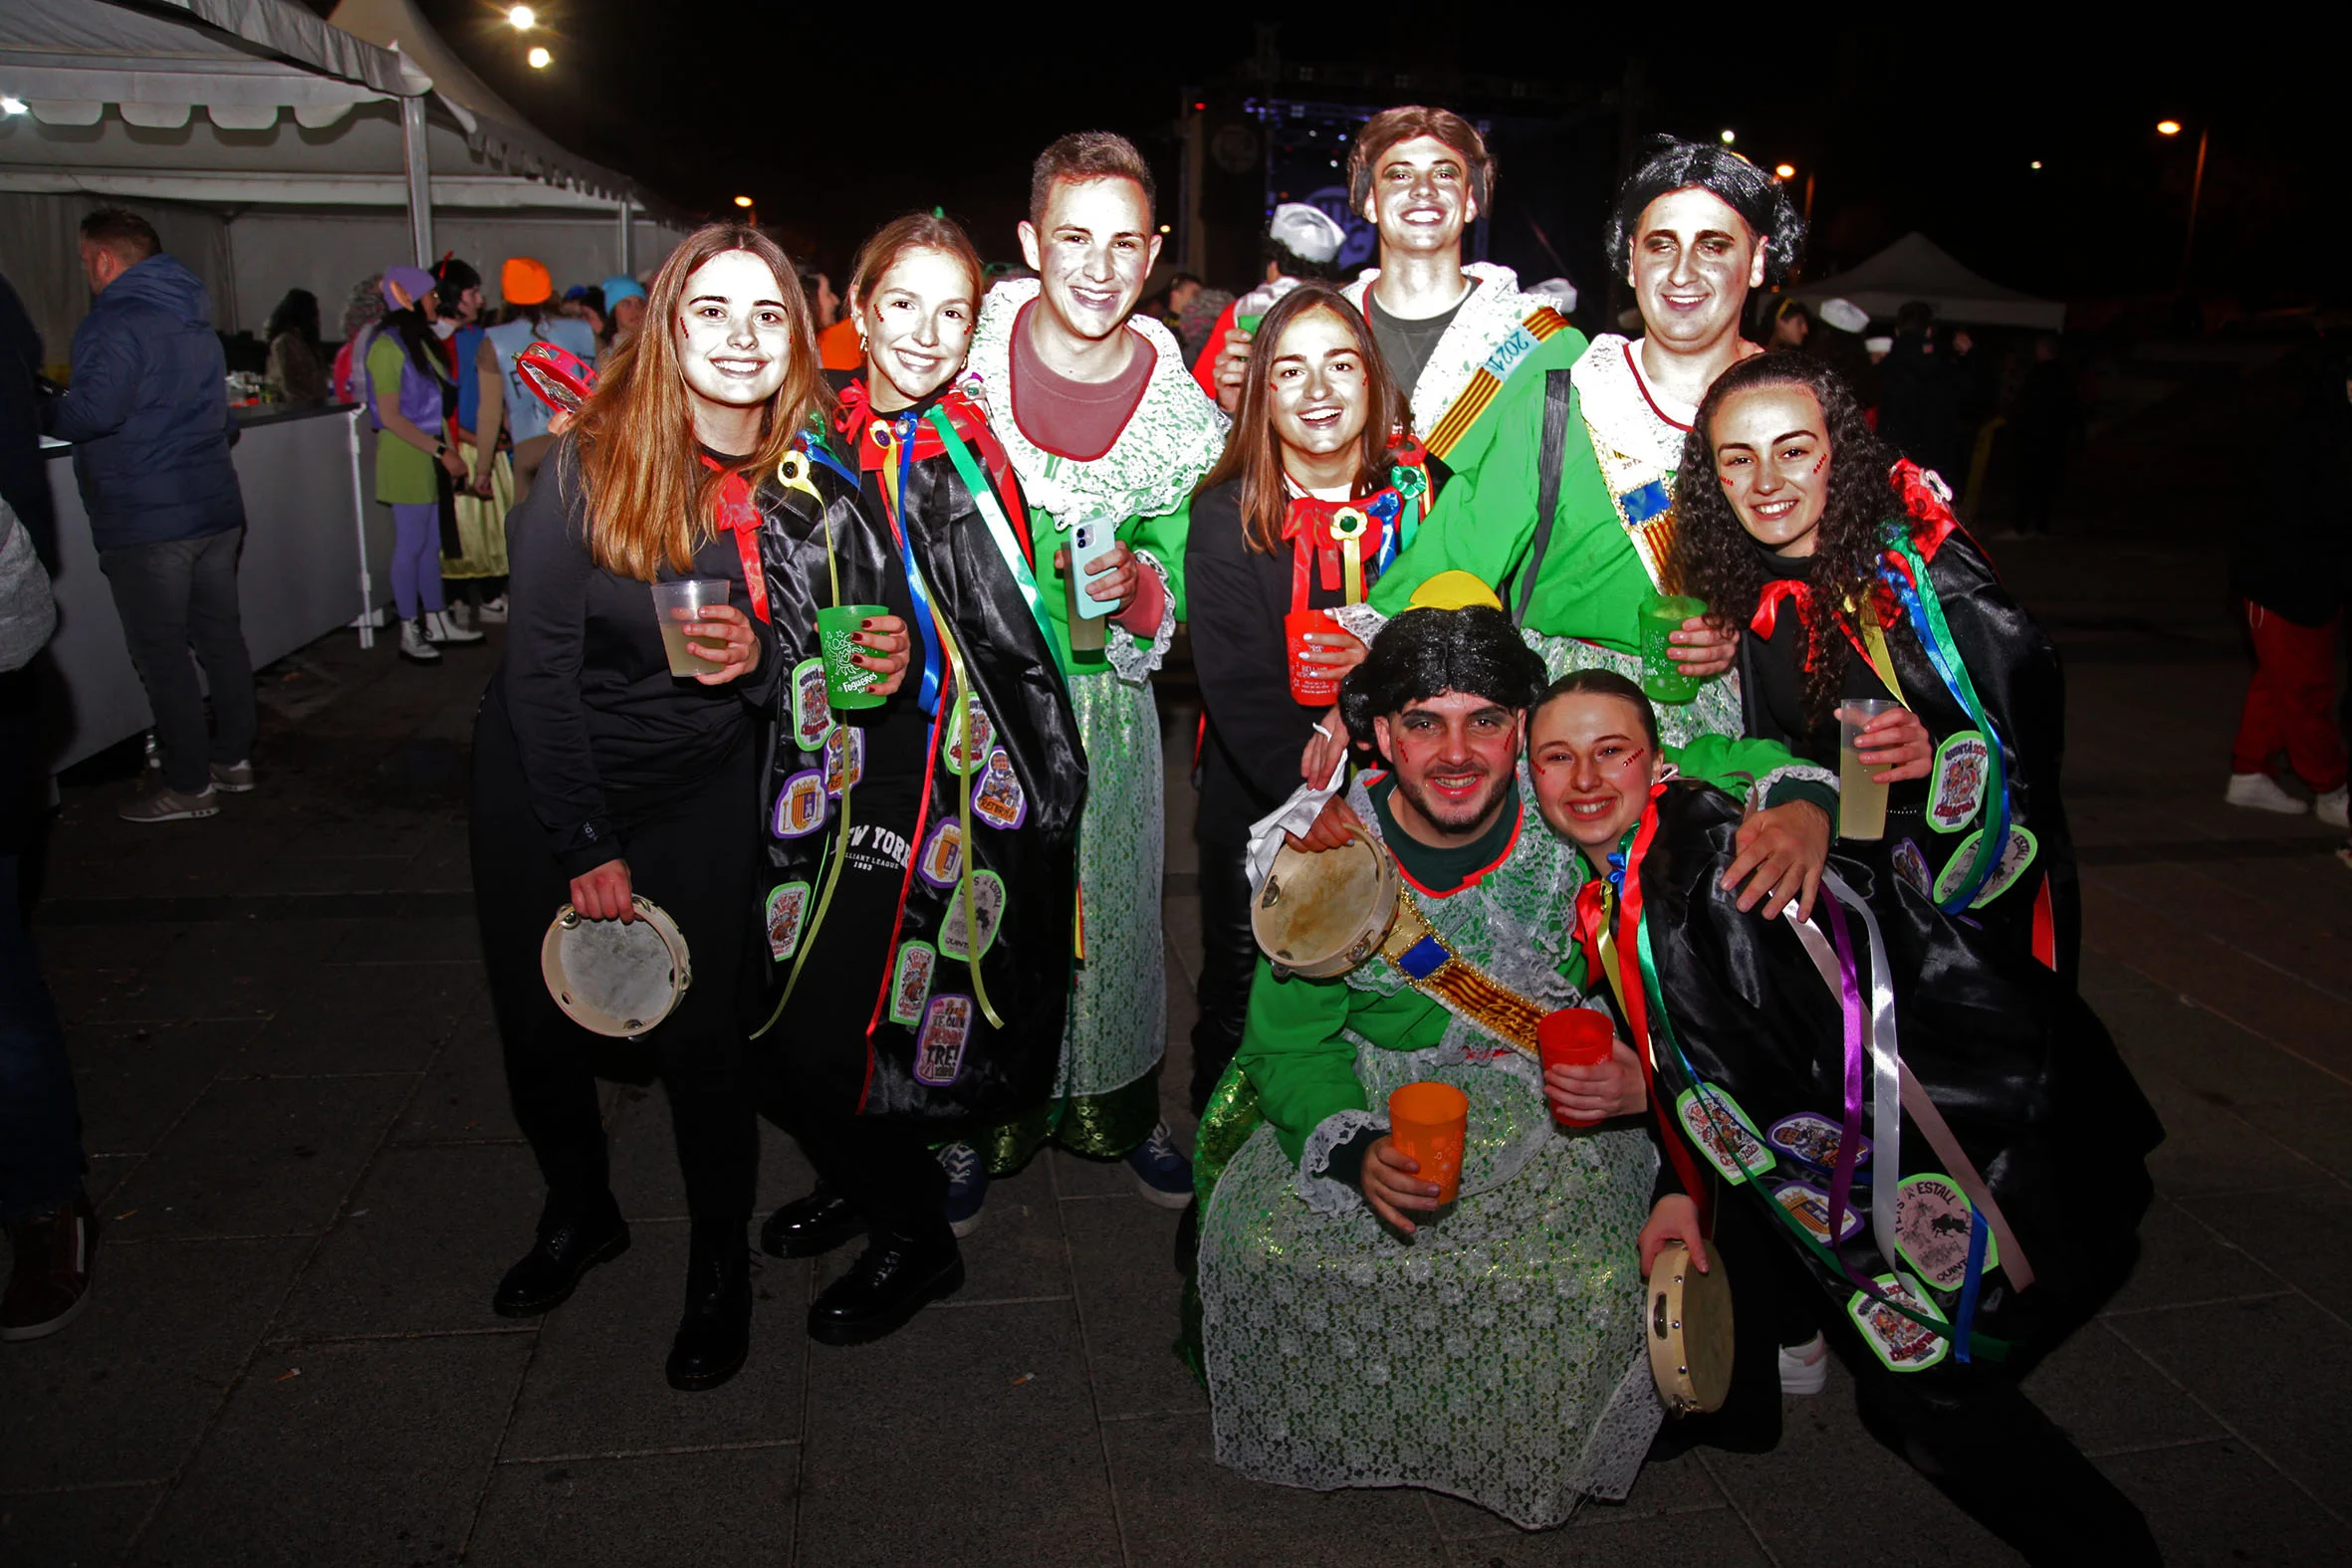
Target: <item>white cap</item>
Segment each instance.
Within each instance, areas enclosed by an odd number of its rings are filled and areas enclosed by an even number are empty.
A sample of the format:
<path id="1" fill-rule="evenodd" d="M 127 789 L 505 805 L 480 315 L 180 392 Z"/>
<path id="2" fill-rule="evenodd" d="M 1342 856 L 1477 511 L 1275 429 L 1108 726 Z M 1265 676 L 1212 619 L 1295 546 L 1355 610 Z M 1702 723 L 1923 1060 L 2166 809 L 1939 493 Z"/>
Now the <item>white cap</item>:
<path id="1" fill-rule="evenodd" d="M 1573 314 L 1580 296 L 1573 285 L 1566 277 L 1555 277 L 1535 284 L 1525 291 L 1528 295 L 1550 302 L 1561 314 Z"/>
<path id="2" fill-rule="evenodd" d="M 1859 334 L 1866 330 L 1869 320 L 1867 313 L 1844 298 L 1831 298 L 1820 305 L 1818 314 L 1825 323 L 1841 331 L 1851 334 Z"/>
<path id="3" fill-rule="evenodd" d="M 1874 336 L 1865 339 L 1864 345 L 1867 352 L 1874 353 L 1890 353 L 1895 339 L 1891 336 Z"/>
<path id="4" fill-rule="evenodd" d="M 1278 205 L 1268 227 L 1269 236 L 1305 261 L 1326 265 L 1336 256 L 1345 238 L 1345 229 L 1315 206 L 1295 202 Z"/>

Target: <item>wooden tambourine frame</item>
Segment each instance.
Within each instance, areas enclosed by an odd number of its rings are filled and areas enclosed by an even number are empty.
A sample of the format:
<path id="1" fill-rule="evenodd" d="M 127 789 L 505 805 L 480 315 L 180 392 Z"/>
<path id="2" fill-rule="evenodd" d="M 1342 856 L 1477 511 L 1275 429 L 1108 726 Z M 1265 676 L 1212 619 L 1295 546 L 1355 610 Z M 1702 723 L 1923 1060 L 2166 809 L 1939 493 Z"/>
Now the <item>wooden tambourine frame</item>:
<path id="1" fill-rule="evenodd" d="M 1679 1416 L 1718 1411 L 1728 1397 L 1734 1361 L 1734 1322 L 1731 1289 L 1720 1249 L 1710 1255 L 1710 1271 L 1702 1273 L 1694 1266 L 1686 1244 L 1671 1240 L 1659 1252 L 1647 1282 L 1642 1330 L 1656 1386 L 1668 1413 Z"/>
<path id="2" fill-rule="evenodd" d="M 692 982 L 688 944 L 669 915 L 642 895 L 632 898 L 640 922 L 667 950 L 670 967 L 668 999 L 649 1016 L 620 1016 L 604 1011 L 578 994 L 580 989 L 566 969 L 564 954 L 565 937 L 588 921 L 567 903 L 552 921 L 542 944 L 542 975 L 552 998 L 566 1014 L 587 1029 L 607 1037 L 630 1038 L 648 1031 L 673 1011 Z"/>

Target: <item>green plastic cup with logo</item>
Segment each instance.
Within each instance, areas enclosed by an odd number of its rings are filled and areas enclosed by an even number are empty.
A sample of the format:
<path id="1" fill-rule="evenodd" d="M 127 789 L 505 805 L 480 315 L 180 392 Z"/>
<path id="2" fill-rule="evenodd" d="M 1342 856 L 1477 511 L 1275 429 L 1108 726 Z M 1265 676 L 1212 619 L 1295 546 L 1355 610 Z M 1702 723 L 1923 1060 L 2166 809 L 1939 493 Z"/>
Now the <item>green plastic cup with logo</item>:
<path id="1" fill-rule="evenodd" d="M 1706 614 L 1708 607 L 1703 599 L 1685 595 L 1654 593 L 1645 596 L 1637 615 L 1642 666 L 1641 687 L 1654 702 L 1679 705 L 1695 700 L 1705 680 L 1686 674 L 1670 654 L 1669 634 L 1680 629 L 1688 618 Z"/>
<path id="2" fill-rule="evenodd" d="M 1236 325 L 1243 332 L 1255 336 L 1259 332 L 1264 320 L 1264 313 L 1236 314 Z"/>
<path id="3" fill-rule="evenodd" d="M 853 640 L 867 618 L 889 615 L 887 607 L 876 603 L 825 607 L 818 610 L 819 650 L 823 662 L 827 701 L 835 710 L 876 708 L 887 699 L 872 690 L 883 679 L 878 673 L 853 662 L 864 647 Z"/>

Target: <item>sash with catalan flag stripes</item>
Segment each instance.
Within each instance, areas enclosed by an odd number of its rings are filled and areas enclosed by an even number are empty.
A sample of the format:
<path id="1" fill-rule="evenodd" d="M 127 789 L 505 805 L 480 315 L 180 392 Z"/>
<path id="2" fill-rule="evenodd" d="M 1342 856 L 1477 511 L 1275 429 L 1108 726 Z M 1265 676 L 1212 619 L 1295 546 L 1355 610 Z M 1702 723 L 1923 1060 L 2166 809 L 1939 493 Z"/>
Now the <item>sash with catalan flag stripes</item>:
<path id="1" fill-rule="evenodd" d="M 1529 312 L 1494 348 L 1484 363 L 1472 375 L 1470 381 L 1433 426 L 1424 444 L 1430 455 L 1444 461 L 1493 402 L 1514 370 L 1542 342 L 1568 327 L 1566 321 L 1549 306 L 1539 306 Z"/>

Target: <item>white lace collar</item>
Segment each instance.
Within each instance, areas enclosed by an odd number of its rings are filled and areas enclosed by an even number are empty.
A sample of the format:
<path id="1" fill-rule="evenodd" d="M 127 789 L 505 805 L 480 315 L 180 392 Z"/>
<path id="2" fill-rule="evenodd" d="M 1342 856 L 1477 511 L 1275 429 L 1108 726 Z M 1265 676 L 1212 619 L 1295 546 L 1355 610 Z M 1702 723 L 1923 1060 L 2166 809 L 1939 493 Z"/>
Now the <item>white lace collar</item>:
<path id="1" fill-rule="evenodd" d="M 1097 459 L 1079 462 L 1044 451 L 1027 437 L 1014 417 L 1011 391 L 1012 330 L 1023 306 L 1039 296 L 1041 283 L 1034 278 L 1001 281 L 987 294 L 971 346 L 963 385 L 989 413 L 990 425 L 1018 472 L 1026 501 L 1064 524 L 1088 518 L 1154 517 L 1176 510 L 1223 451 L 1228 420 L 1190 375 L 1177 340 L 1160 322 L 1133 317 L 1126 326 L 1140 334 L 1158 356 L 1142 399 L 1109 450 Z"/>
<path id="2" fill-rule="evenodd" d="M 1521 293 L 1514 270 L 1494 263 L 1472 262 L 1462 270 L 1481 284 L 1469 292 L 1433 350 L 1412 393 L 1412 416 L 1416 436 L 1424 441 L 1505 338 L 1534 310 L 1551 302 Z M 1369 270 L 1342 291 L 1359 310 L 1366 310 L 1378 269 Z"/>
<path id="3" fill-rule="evenodd" d="M 1596 336 L 1571 369 L 1571 379 L 1579 395 L 1583 416 L 1592 429 L 1622 453 L 1671 473 L 1680 468 L 1686 435 L 1698 412 L 1695 406 L 1675 400 L 1652 385 L 1639 367 L 1638 345 L 1615 334 Z"/>

